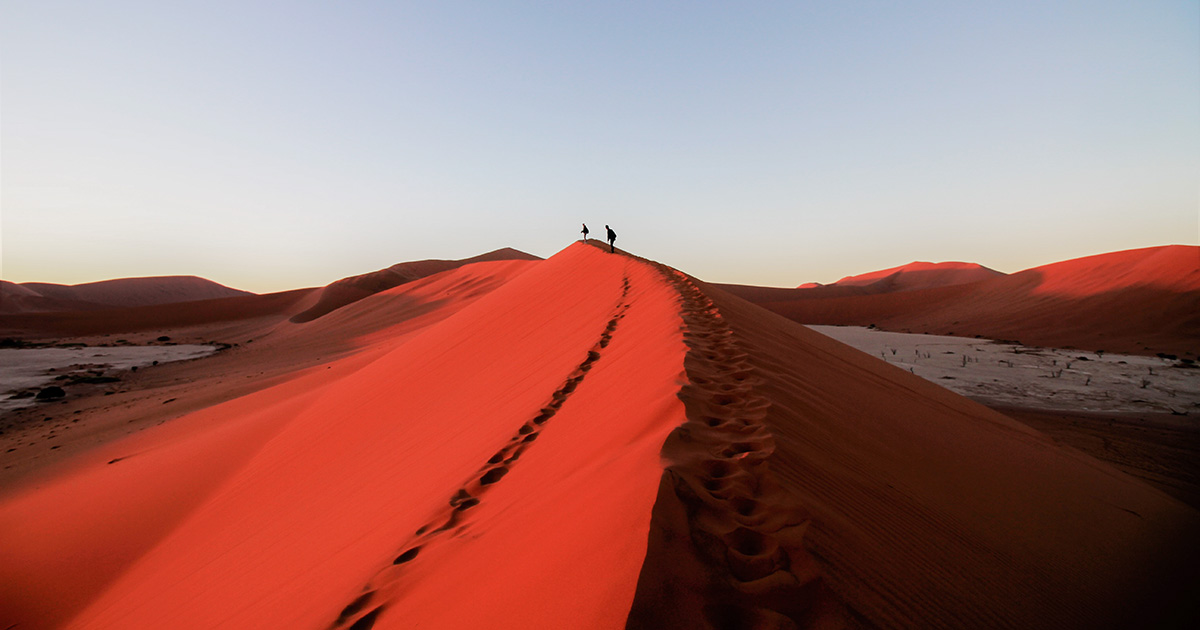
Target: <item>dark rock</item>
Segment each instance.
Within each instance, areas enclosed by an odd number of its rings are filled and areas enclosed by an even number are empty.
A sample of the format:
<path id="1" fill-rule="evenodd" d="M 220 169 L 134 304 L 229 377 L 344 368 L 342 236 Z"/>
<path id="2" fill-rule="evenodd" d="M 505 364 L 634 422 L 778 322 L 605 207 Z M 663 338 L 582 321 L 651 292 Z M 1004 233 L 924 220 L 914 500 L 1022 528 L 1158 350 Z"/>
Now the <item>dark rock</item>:
<path id="1" fill-rule="evenodd" d="M 56 386 L 50 386 L 39 391 L 36 396 L 36 400 L 43 401 L 57 400 L 65 397 L 66 395 L 65 391 L 60 387 Z"/>

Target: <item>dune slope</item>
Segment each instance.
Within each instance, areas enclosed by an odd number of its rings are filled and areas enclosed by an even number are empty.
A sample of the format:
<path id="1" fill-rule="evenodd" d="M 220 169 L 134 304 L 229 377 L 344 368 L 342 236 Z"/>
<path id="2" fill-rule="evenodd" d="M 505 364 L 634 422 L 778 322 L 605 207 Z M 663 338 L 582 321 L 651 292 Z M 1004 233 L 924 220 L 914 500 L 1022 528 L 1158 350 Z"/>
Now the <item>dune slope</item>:
<path id="1" fill-rule="evenodd" d="M 580 245 L 533 267 L 460 311 L 416 334 L 390 352 L 364 363 L 358 354 L 264 391 L 200 412 L 208 422 L 177 420 L 187 428 L 111 464 L 93 465 L 14 497 L 0 507 L 0 529 L 14 545 L 4 548 L 5 584 L 24 584 L 27 594 L 3 614 L 21 617 L 31 627 L 64 596 L 54 591 L 55 572 L 69 571 L 69 556 L 45 563 L 57 543 L 89 548 L 122 547 L 123 531 L 160 537 L 73 618 L 67 627 L 323 627 L 372 623 L 379 627 L 408 627 L 417 618 L 434 627 L 452 627 L 501 618 L 503 627 L 566 627 L 582 617 L 606 628 L 623 623 L 644 553 L 650 510 L 658 483 L 660 447 L 666 434 L 683 420 L 677 393 L 683 353 L 675 294 L 656 271 L 625 258 Z M 135 513 L 140 520 L 169 521 L 169 527 L 123 523 Z M 87 506 L 102 488 L 108 512 Z M 154 479 L 157 483 L 139 487 L 135 479 Z"/>
<path id="2" fill-rule="evenodd" d="M 1104 464 L 1062 447 L 1018 422 L 664 266 L 578 242 L 544 262 L 489 262 L 373 295 L 310 323 L 280 323 L 262 349 L 319 347 L 342 330 L 358 348 L 279 379 L 275 385 L 200 410 L 98 450 L 52 478 L 35 480 L 0 501 L 0 627 L 141 628 L 619 628 L 1113 628 L 1153 624 L 1157 608 L 1194 576 L 1200 513 Z"/>
<path id="3" fill-rule="evenodd" d="M 1017 340 L 1024 344 L 1143 354 L 1165 353 L 1197 355 L 1200 351 L 1200 247 L 1175 245 L 1102 254 L 1058 263 L 968 284 L 872 294 L 852 293 L 865 287 L 834 287 L 798 290 L 725 286 L 731 292 L 802 324 L 875 325 L 890 330 Z"/>
<path id="4" fill-rule="evenodd" d="M 972 283 L 1005 275 L 1001 272 L 973 263 L 953 262 L 933 263 L 917 261 L 898 267 L 842 278 L 831 286 L 860 286 L 873 293 L 911 290 Z"/>
<path id="5" fill-rule="evenodd" d="M 773 438 L 770 470 L 810 513 L 809 548 L 824 571 L 827 584 L 849 607 L 854 624 L 868 627 L 1113 628 L 1148 624 L 1155 605 L 1194 574 L 1198 548 L 1191 533 L 1200 528 L 1200 514 L 1179 502 L 1078 452 L 1058 447 L 1042 435 L 1002 415 L 712 287 L 705 287 L 755 378 L 752 394 L 738 395 L 724 408 L 742 407 L 761 417 Z"/>
<path id="6" fill-rule="evenodd" d="M 73 285 L 31 282 L 21 284 L 25 288 L 34 291 L 44 297 L 59 300 L 83 302 L 110 307 L 131 307 L 253 295 L 249 292 L 228 287 L 206 279 L 194 276 L 156 276 L 151 277 L 125 278 Z"/>
<path id="7" fill-rule="evenodd" d="M 384 290 L 431 275 L 474 263 L 510 260 L 535 261 L 540 258 L 511 248 L 504 248 L 463 260 L 426 260 L 401 263 L 373 272 L 341 279 L 319 290 L 316 302 L 303 311 L 294 315 L 290 320 L 296 323 L 302 323 L 314 320 L 342 307 Z"/>

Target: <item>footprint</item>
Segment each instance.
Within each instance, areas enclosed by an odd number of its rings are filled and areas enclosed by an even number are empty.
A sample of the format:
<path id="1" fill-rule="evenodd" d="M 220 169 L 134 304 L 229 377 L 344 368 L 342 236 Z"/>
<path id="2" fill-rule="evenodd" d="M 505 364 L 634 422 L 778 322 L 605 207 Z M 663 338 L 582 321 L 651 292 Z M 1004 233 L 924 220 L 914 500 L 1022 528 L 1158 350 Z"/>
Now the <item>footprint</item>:
<path id="1" fill-rule="evenodd" d="M 362 617 L 349 627 L 348 630 L 369 630 L 373 627 L 377 617 L 384 607 L 381 606 L 374 609 Z"/>
<path id="2" fill-rule="evenodd" d="M 368 591 L 354 600 L 341 611 L 334 626 L 340 625 L 363 609 L 371 601 L 374 591 Z"/>
<path id="3" fill-rule="evenodd" d="M 481 485 L 490 485 L 497 482 L 505 475 L 506 475 L 509 469 L 505 466 L 501 466 L 491 469 L 482 476 L 480 480 Z"/>

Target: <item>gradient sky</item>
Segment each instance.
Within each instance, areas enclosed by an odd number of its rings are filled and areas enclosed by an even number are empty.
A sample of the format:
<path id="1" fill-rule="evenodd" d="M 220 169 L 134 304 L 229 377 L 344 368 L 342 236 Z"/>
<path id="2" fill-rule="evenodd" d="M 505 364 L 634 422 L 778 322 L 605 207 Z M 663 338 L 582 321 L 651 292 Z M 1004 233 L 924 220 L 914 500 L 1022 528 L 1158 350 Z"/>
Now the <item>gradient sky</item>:
<path id="1" fill-rule="evenodd" d="M 188 274 L 259 292 L 318 285 L 406 260 L 465 257 L 508 246 L 546 257 L 569 244 L 585 220 L 596 236 L 613 224 L 621 246 L 707 280 L 791 286 L 919 261 L 967 260 L 1009 272 L 1069 258 L 1135 247 L 1200 242 L 1200 2 L 1158 2 L 434 2 L 76 2 L 3 0 L 0 4 L 0 274 L 5 280 L 74 283 L 126 276 Z"/>

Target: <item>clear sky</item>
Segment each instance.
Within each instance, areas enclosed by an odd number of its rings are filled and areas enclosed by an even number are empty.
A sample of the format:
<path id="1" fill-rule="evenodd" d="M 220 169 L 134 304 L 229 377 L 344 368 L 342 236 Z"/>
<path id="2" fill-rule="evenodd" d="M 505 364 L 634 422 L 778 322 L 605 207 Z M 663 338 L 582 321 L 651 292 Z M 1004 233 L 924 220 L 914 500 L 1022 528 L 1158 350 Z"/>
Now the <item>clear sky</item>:
<path id="1" fill-rule="evenodd" d="M 462 2 L 0 1 L 0 223 L 4 280 L 74 283 L 126 276 L 188 274 L 259 292 L 318 285 L 406 260 L 465 257 L 507 246 L 548 257 L 570 243 L 585 220 L 596 236 L 610 223 L 619 233 L 618 245 L 708 280 L 791 286 L 920 261 L 965 260 L 1008 271 L 1111 250 L 1200 241 L 1200 2 L 1140 2 Z"/>

